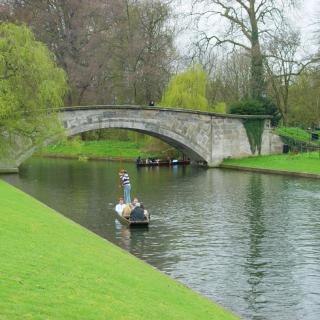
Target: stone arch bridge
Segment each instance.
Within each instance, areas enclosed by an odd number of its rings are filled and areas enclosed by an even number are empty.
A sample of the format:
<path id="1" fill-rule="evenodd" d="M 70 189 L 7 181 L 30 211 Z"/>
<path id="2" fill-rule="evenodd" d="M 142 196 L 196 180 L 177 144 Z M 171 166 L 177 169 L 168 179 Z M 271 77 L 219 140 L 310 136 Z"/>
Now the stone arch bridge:
<path id="1" fill-rule="evenodd" d="M 272 133 L 269 116 L 245 116 L 220 114 L 187 110 L 152 107 L 130 106 L 92 106 L 70 107 L 61 109 L 61 119 L 69 137 L 79 133 L 98 129 L 119 128 L 132 130 L 159 138 L 181 151 L 193 161 L 204 161 L 210 166 L 218 166 L 224 158 L 238 158 L 252 155 L 248 138 L 243 122 L 248 119 L 265 119 L 262 140 L 261 154 L 270 154 L 280 152 L 282 145 L 280 139 Z M 18 167 L 23 161 L 32 155 L 37 147 L 29 147 L 28 150 L 23 150 L 9 166 L 13 169 Z M 8 167 L 8 164 L 2 164 L 0 159 L 0 167 Z"/>

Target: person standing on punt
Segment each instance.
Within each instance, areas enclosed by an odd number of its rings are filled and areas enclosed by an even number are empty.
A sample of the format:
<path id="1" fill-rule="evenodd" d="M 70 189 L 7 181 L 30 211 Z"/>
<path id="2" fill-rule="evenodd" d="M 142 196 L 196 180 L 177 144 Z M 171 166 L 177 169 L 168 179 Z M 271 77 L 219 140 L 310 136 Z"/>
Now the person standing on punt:
<path id="1" fill-rule="evenodd" d="M 126 204 L 130 204 L 131 202 L 131 195 L 130 197 L 131 188 L 130 179 L 128 174 L 126 170 L 124 169 L 122 169 L 119 173 L 119 175 L 120 179 L 124 194 L 124 199 Z"/>

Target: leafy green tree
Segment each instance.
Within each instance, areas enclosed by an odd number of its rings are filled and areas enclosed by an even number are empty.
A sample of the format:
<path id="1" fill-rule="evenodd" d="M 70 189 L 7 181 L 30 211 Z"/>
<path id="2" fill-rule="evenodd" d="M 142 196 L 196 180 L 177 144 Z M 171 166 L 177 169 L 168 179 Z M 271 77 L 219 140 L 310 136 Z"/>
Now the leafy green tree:
<path id="1" fill-rule="evenodd" d="M 227 113 L 227 106 L 225 102 L 219 102 L 212 106 L 211 111 L 217 113 Z"/>
<path id="2" fill-rule="evenodd" d="M 35 40 L 33 33 L 25 26 L 19 26 L 8 23 L 0 23 L 0 142 L 1 148 L 0 153 L 7 153 L 17 148 L 16 142 L 19 140 L 21 145 L 27 141 L 31 144 L 41 143 L 46 138 L 62 130 L 56 110 L 63 105 L 63 98 L 67 91 L 67 85 L 65 72 L 56 66 L 55 58 L 50 52 L 45 45 Z"/>
<path id="3" fill-rule="evenodd" d="M 208 102 L 206 96 L 207 78 L 207 74 L 200 65 L 197 65 L 184 72 L 173 77 L 170 82 L 167 89 L 162 97 L 161 106 L 168 107 L 172 107 L 206 111 L 208 110 Z"/>
<path id="4" fill-rule="evenodd" d="M 311 127 L 320 127 L 320 75 L 319 71 L 315 70 L 307 70 L 307 71 L 298 76 L 295 82 L 291 85 L 289 90 L 290 92 L 289 99 L 290 107 L 288 115 L 288 124 L 294 126 L 302 126 L 306 128 Z"/>

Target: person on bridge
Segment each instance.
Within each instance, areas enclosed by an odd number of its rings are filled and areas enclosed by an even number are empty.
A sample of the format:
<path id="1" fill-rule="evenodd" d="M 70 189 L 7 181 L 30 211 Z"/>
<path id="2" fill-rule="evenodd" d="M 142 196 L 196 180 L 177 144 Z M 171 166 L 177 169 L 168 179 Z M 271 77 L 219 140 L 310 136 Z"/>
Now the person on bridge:
<path id="1" fill-rule="evenodd" d="M 131 188 L 130 179 L 128 174 L 126 170 L 124 169 L 122 169 L 119 173 L 119 175 L 124 194 L 124 200 L 126 204 L 130 204 L 131 202 L 131 194 L 130 196 Z"/>

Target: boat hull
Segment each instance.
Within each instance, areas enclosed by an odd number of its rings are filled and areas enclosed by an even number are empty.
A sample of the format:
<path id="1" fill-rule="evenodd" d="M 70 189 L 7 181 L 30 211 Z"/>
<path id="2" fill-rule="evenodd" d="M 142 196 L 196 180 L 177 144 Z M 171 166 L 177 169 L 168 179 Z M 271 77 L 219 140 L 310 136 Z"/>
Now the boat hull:
<path id="1" fill-rule="evenodd" d="M 167 166 L 184 165 L 189 165 L 190 163 L 190 161 L 188 160 L 180 160 L 182 161 L 173 162 L 161 161 L 157 162 L 141 163 L 136 163 L 137 167 L 146 167 L 163 166 Z"/>

